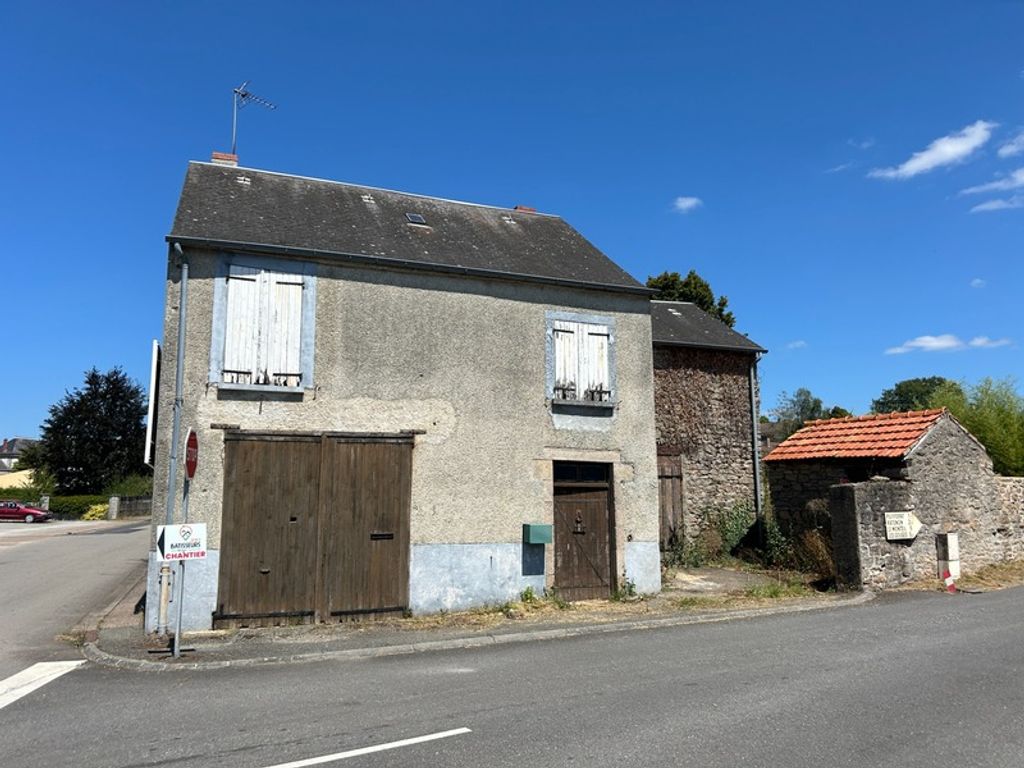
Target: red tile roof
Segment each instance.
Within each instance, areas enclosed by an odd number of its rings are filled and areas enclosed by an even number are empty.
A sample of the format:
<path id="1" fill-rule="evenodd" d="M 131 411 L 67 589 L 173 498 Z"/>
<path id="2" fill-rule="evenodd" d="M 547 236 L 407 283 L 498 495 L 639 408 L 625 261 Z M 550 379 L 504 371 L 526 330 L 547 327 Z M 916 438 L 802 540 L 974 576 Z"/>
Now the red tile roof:
<path id="1" fill-rule="evenodd" d="M 812 421 L 781 443 L 765 457 L 765 461 L 840 458 L 903 458 L 945 413 L 945 409 L 929 410 Z"/>

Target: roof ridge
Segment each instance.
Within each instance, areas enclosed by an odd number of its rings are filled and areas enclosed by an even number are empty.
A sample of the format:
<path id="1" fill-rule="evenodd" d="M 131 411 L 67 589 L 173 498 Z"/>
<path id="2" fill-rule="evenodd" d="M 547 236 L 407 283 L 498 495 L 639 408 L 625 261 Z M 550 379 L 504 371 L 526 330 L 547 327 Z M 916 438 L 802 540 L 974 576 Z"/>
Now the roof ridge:
<path id="1" fill-rule="evenodd" d="M 533 215 L 558 219 L 563 219 L 559 214 L 547 213 L 534 210 L 530 211 L 514 207 L 506 207 L 440 197 L 351 182 L 323 178 L 250 167 L 246 166 L 226 166 L 208 161 L 190 160 L 190 164 L 230 170 L 253 172 L 288 178 L 297 179 L 354 188 L 401 195 L 409 197 L 487 209 L 508 213 Z"/>
<path id="2" fill-rule="evenodd" d="M 862 422 L 894 420 L 898 418 L 936 416 L 948 411 L 945 407 L 934 409 L 926 409 L 914 411 L 899 411 L 876 414 L 867 414 L 859 416 L 851 416 L 826 419 L 815 419 L 806 422 L 804 426 L 818 425 L 829 423 L 839 423 Z"/>

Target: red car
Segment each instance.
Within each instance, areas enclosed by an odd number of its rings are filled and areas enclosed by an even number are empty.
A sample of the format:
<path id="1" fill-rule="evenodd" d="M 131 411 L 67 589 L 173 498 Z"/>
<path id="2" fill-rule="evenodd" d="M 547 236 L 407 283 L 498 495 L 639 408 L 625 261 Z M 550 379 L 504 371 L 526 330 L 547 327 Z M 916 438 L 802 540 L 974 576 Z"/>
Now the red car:
<path id="1" fill-rule="evenodd" d="M 7 501 L 0 501 L 0 519 L 7 520 L 21 520 L 28 523 L 49 521 L 52 516 L 50 512 L 45 510 L 39 509 L 19 501 L 5 500 Z"/>

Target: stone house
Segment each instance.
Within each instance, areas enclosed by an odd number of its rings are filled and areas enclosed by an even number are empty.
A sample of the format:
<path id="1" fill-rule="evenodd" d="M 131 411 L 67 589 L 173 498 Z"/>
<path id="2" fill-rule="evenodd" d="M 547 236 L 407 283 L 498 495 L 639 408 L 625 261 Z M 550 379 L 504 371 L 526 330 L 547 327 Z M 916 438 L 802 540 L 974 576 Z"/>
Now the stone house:
<path id="1" fill-rule="evenodd" d="M 188 564 L 183 628 L 325 621 L 408 612 L 416 614 L 506 602 L 528 587 L 539 593 L 552 587 L 569 600 L 605 596 L 628 581 L 641 593 L 660 590 L 650 293 L 560 218 L 520 207 L 509 209 L 243 168 L 229 155 L 214 163 L 190 163 L 170 235 L 154 499 L 154 526 L 164 522 L 169 499 L 181 499 L 182 475 L 171 460 L 179 325 L 183 330 L 180 431 L 196 430 L 202 459 L 190 489 L 189 521 L 208 524 L 210 556 Z M 150 557 L 147 628 L 161 628 L 157 556 Z"/>
<path id="2" fill-rule="evenodd" d="M 664 550 L 677 542 L 693 540 L 714 514 L 739 504 L 747 505 L 753 510 L 759 508 L 757 363 L 765 349 L 689 302 L 653 301 L 651 308 L 654 366 L 655 413 L 660 492 L 661 545 Z"/>
<path id="3" fill-rule="evenodd" d="M 937 574 L 937 536 L 957 533 L 962 563 L 970 569 L 1024 555 L 1024 479 L 996 477 L 986 449 L 944 409 L 921 411 L 815 421 L 796 432 L 765 457 L 774 512 L 782 530 L 792 537 L 817 528 L 831 540 L 839 581 L 841 585 L 883 587 Z M 921 529 L 909 539 L 893 538 L 894 516 L 909 520 L 908 513 L 921 522 Z"/>

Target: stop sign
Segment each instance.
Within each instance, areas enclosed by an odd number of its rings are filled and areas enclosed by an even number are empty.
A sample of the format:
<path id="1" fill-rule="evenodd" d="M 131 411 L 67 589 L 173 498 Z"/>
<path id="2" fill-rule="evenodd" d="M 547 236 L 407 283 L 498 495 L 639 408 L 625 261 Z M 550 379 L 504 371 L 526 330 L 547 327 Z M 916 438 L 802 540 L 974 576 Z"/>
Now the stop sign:
<path id="1" fill-rule="evenodd" d="M 193 479 L 197 468 L 198 460 L 198 439 L 196 433 L 190 428 L 186 436 L 185 452 L 185 462 L 186 476 L 189 480 Z"/>

